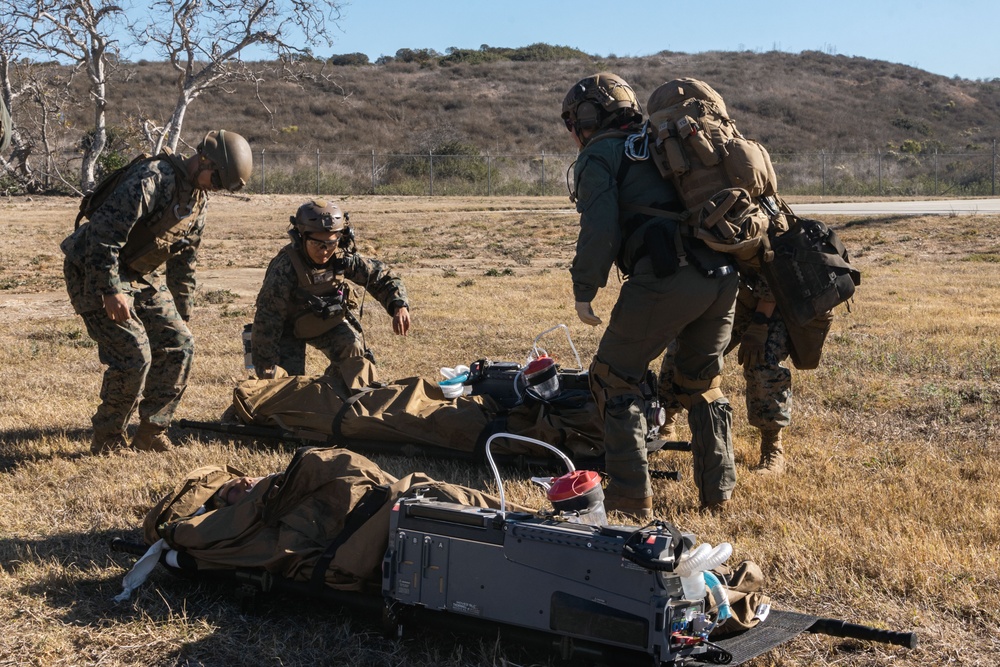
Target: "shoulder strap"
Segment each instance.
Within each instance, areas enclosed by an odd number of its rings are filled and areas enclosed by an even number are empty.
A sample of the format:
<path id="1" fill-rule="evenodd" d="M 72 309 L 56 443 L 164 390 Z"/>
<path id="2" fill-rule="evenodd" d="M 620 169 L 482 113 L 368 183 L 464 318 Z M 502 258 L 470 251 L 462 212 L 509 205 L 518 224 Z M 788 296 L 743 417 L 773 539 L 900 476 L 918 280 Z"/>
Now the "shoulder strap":
<path id="1" fill-rule="evenodd" d="M 159 157 L 143 153 L 136 157 L 132 161 L 108 174 L 97 184 L 93 190 L 82 197 L 74 228 L 78 228 L 84 218 L 89 218 L 100 205 L 117 186 L 123 176 L 137 164 L 151 161 Z"/>
<path id="2" fill-rule="evenodd" d="M 689 222 L 691 216 L 690 211 L 686 210 L 680 213 L 652 207 L 642 206 L 634 204 L 622 204 L 621 208 L 627 211 L 646 214 L 655 217 L 659 217 L 683 223 L 693 224 Z"/>
<path id="3" fill-rule="evenodd" d="M 297 276 L 299 287 L 309 287 L 313 284 L 309 277 L 310 273 L 294 244 L 288 244 L 281 250 L 289 257 Z"/>

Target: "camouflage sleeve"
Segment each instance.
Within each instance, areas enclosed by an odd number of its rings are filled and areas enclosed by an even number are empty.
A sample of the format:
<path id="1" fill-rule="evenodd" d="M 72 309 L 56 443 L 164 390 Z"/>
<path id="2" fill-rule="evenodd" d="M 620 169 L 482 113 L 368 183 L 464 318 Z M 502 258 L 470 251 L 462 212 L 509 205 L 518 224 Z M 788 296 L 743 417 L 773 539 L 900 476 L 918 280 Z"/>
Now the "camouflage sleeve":
<path id="1" fill-rule="evenodd" d="M 175 188 L 173 172 L 164 173 L 159 170 L 157 162 L 140 164 L 124 177 L 122 181 L 90 218 L 88 225 L 87 242 L 83 264 L 88 268 L 89 278 L 95 283 L 90 286 L 100 294 L 113 294 L 122 292 L 119 270 L 119 254 L 124 245 L 133 226 L 141 219 L 164 210 L 172 200 Z"/>
<path id="2" fill-rule="evenodd" d="M 278 365 L 280 358 L 279 345 L 286 323 L 292 309 L 292 295 L 298 283 L 294 268 L 290 260 L 284 252 L 280 252 L 270 263 L 266 271 L 262 285 L 257 297 L 251 340 L 253 363 L 256 369 L 266 369 Z"/>
<path id="3" fill-rule="evenodd" d="M 197 285 L 195 270 L 197 259 L 197 255 L 205 225 L 205 208 L 203 208 L 192 230 L 187 237 L 191 244 L 167 260 L 165 269 L 166 275 L 166 283 L 175 303 L 178 313 L 184 321 L 188 321 L 192 315 L 194 296 Z"/>
<path id="4" fill-rule="evenodd" d="M 757 299 L 765 301 L 775 301 L 775 298 L 767 282 L 762 273 L 755 271 L 748 271 L 744 280 L 748 285 Z"/>
<path id="5" fill-rule="evenodd" d="M 345 258 L 345 278 L 363 287 L 375 298 L 380 302 L 390 316 L 394 315 L 399 307 L 409 307 L 409 302 L 402 278 L 394 273 L 382 261 L 366 258 L 356 253 L 350 253 Z"/>

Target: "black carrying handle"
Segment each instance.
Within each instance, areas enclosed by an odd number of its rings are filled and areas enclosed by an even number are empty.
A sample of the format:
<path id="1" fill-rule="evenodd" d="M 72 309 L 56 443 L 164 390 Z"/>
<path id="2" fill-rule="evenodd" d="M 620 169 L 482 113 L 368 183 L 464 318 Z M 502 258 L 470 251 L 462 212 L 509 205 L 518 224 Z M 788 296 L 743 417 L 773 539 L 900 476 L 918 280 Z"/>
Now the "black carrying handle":
<path id="1" fill-rule="evenodd" d="M 145 554 L 150 547 L 143 543 L 138 543 L 129 541 L 121 537 L 114 537 L 109 544 L 109 547 L 112 551 L 134 555 L 141 556 Z"/>
<path id="2" fill-rule="evenodd" d="M 917 635 L 912 632 L 900 632 L 880 629 L 830 618 L 819 618 L 808 628 L 808 632 L 838 637 L 858 639 L 906 647 L 912 649 L 917 647 Z"/>

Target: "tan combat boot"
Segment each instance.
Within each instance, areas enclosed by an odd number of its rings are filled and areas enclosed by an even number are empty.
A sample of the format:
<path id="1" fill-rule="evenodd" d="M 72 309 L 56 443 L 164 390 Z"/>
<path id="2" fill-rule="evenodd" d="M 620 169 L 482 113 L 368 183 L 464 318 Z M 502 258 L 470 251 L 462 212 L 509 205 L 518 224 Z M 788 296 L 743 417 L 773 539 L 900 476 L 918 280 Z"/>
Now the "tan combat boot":
<path id="1" fill-rule="evenodd" d="M 605 491 L 605 509 L 609 514 L 616 511 L 628 518 L 640 522 L 646 522 L 652 520 L 652 498 L 648 496 L 641 498 L 631 498 L 618 495 L 613 493 L 609 494 Z"/>
<path id="2" fill-rule="evenodd" d="M 139 426 L 132 440 L 131 445 L 132 448 L 139 451 L 148 451 L 163 452 L 172 449 L 172 444 L 167 436 L 164 428 L 147 422 L 142 422 Z"/>
<path id="3" fill-rule="evenodd" d="M 677 426 L 680 422 L 682 412 L 670 412 L 668 411 L 666 415 L 666 422 L 659 427 L 658 434 L 659 439 L 666 441 L 678 441 Z"/>
<path id="4" fill-rule="evenodd" d="M 767 430 L 761 429 L 761 458 L 755 472 L 762 474 L 769 474 L 778 475 L 783 474 L 785 467 L 785 462 L 782 442 L 781 429 L 769 429 Z"/>
<path id="5" fill-rule="evenodd" d="M 102 455 L 122 451 L 128 449 L 128 443 L 124 435 L 120 433 L 106 434 L 101 434 L 95 433 L 92 439 L 90 449 L 91 453 L 95 455 Z"/>

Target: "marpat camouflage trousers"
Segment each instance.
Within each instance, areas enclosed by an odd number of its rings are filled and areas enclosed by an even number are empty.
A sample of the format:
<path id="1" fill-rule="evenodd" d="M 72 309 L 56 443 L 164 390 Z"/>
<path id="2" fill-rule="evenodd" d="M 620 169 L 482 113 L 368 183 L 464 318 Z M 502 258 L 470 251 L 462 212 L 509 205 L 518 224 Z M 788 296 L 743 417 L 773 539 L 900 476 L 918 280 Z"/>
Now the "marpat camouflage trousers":
<path id="1" fill-rule="evenodd" d="M 282 337 L 279 342 L 279 365 L 290 375 L 305 375 L 306 345 L 314 347 L 322 352 L 330 362 L 323 374 L 330 374 L 341 361 L 353 357 L 362 357 L 365 349 L 357 332 L 347 322 L 343 322 L 322 335 L 306 340 L 298 339 L 290 335 Z"/>
<path id="2" fill-rule="evenodd" d="M 138 293 L 133 303 L 131 319 L 122 323 L 113 322 L 103 310 L 86 312 L 82 316 L 88 333 L 98 346 L 99 360 L 106 366 L 100 394 L 101 402 L 92 418 L 95 436 L 105 437 L 124 432 L 132 414 L 138 406 L 140 420 L 167 428 L 186 387 L 193 354 L 193 337 L 185 323 L 178 314 L 169 290 L 164 285 L 158 289 L 148 288 Z M 74 293 L 84 282 L 70 280 L 76 276 L 67 275 L 67 284 L 71 300 L 80 296 Z"/>

